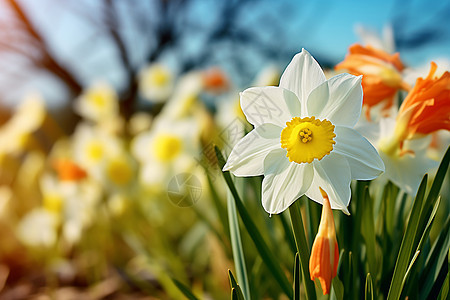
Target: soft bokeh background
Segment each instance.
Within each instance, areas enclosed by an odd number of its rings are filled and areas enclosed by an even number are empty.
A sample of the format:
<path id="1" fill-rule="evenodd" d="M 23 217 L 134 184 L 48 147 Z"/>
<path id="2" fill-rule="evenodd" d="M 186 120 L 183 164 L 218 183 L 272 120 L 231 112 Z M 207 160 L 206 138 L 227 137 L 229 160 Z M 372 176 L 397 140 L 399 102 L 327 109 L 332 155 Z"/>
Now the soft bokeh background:
<path id="1" fill-rule="evenodd" d="M 450 1 L 358 1 L 146 0 L 0 0 L 0 173 L 0 299 L 23 299 L 32 294 L 40 299 L 100 299 L 108 296 L 112 299 L 153 299 L 149 295 L 165 299 L 184 298 L 171 279 L 179 280 L 207 299 L 229 299 L 229 288 L 226 270 L 234 267 L 226 205 L 227 189 L 221 178 L 212 144 L 218 144 L 227 155 L 238 139 L 251 129 L 239 107 L 238 93 L 250 86 L 277 84 L 281 72 L 296 53 L 305 47 L 328 72 L 345 57 L 348 47 L 355 42 L 373 43 L 389 52 L 398 51 L 407 66 L 418 69 L 425 64 L 425 75 L 431 60 L 438 60 L 448 70 L 450 55 Z M 267 216 L 260 203 L 261 178 L 252 178 L 245 182 L 237 180 L 237 186 L 246 192 L 246 205 L 285 270 L 292 270 L 295 245 L 286 215 Z M 252 281 L 252 295 L 275 297 L 282 292 L 265 267 L 247 232 L 241 228 L 244 252 Z M 405 205 L 397 205 L 400 216 L 389 214 L 392 235 L 378 243 L 392 248 L 390 237 L 398 250 L 411 197 L 402 194 Z M 167 191 L 179 174 L 196 174 L 186 189 L 172 194 Z M 308 218 L 310 245 L 320 216 L 320 205 L 306 204 L 313 213 Z M 390 278 L 397 254 L 389 248 L 382 277 Z M 178 198 L 200 190 L 201 195 L 192 196 L 202 204 L 177 202 Z M 163 66 L 149 82 L 142 84 L 142 76 L 155 66 Z M 448 202 L 435 218 L 442 224 L 448 214 Z M 348 285 L 358 293 L 363 291 L 363 280 Z M 354 219 L 349 218 L 339 226 L 354 229 Z M 447 145 L 442 145 L 435 156 L 439 161 Z M 158 86 L 144 87 L 155 83 L 166 86 L 155 95 Z M 394 201 L 400 190 L 392 185 Z M 383 203 L 379 187 L 377 205 Z M 441 232 L 432 228 L 433 239 Z M 380 209 L 379 218 L 385 217 Z M 385 291 L 388 283 L 382 282 Z"/>
<path id="2" fill-rule="evenodd" d="M 194 0 L 105 1 L 5 0 L 0 2 L 0 58 L 0 97 L 2 106 L 8 107 L 18 103 L 27 91 L 40 91 L 48 102 L 56 106 L 64 106 L 87 85 L 94 80 L 105 79 L 119 91 L 124 99 L 133 93 L 133 80 L 140 68 L 148 62 L 161 61 L 168 63 L 178 75 L 194 68 L 218 65 L 232 76 L 234 84 L 241 88 L 248 86 L 263 67 L 271 63 L 283 68 L 289 61 L 293 54 L 304 48 L 308 49 L 323 66 L 331 66 L 343 59 L 349 45 L 361 40 L 356 34 L 361 26 L 381 36 L 384 27 L 391 26 L 396 50 L 401 52 L 403 60 L 410 66 L 417 66 L 440 57 L 448 57 L 450 50 L 450 4 L 446 1 L 298 1 L 228 1 Z"/>

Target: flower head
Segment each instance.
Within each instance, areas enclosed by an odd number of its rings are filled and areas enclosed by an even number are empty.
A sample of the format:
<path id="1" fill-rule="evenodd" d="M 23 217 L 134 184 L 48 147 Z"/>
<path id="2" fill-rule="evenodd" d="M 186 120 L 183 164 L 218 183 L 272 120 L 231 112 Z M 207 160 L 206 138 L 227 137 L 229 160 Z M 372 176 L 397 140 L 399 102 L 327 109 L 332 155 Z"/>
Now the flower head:
<path id="1" fill-rule="evenodd" d="M 99 123 L 117 116 L 119 111 L 119 101 L 118 96 L 114 89 L 106 82 L 96 82 L 84 92 L 81 96 L 77 98 L 74 104 L 75 111 L 85 118 L 92 121 Z"/>
<path id="2" fill-rule="evenodd" d="M 433 61 L 427 78 L 418 78 L 414 87 L 404 100 L 400 108 L 397 118 L 397 133 L 401 140 L 410 139 L 421 136 L 443 129 L 450 130 L 450 74 L 448 71 L 439 76 L 435 76 L 437 66 Z"/>
<path id="3" fill-rule="evenodd" d="M 158 63 L 154 63 L 142 69 L 139 75 L 139 90 L 141 95 L 146 99 L 152 102 L 158 103 L 163 102 L 168 99 L 173 91 L 174 85 L 174 77 L 172 73 L 169 68 L 162 64 Z"/>
<path id="4" fill-rule="evenodd" d="M 414 87 L 403 101 L 396 118 L 381 118 L 379 125 L 379 137 L 373 140 L 386 166 L 385 177 L 413 196 L 418 188 L 424 174 L 437 165 L 435 161 L 426 156 L 431 140 L 430 134 L 442 130 L 450 130 L 450 72 L 445 72 L 439 76 L 435 76 L 437 66 L 432 62 L 430 72 L 426 78 L 418 78 Z"/>
<path id="5" fill-rule="evenodd" d="M 281 77 L 280 87 L 271 87 L 251 88 L 241 93 L 241 107 L 248 121 L 256 127 L 235 145 L 224 168 L 237 176 L 251 176 L 264 175 L 262 190 L 262 201 L 265 209 L 269 214 L 282 212 L 301 196 L 305 195 L 317 202 L 322 203 L 323 199 L 319 187 L 330 196 L 331 208 L 342 210 L 348 214 L 347 206 L 350 200 L 350 180 L 355 179 L 373 179 L 385 169 L 383 163 L 375 149 L 369 142 L 352 128 L 359 118 L 361 112 L 362 98 L 361 77 L 345 74 L 340 74 L 327 80 L 319 65 L 307 51 L 303 51 L 295 56 Z"/>
<path id="6" fill-rule="evenodd" d="M 337 270 L 339 258 L 339 251 L 336 236 L 334 220 L 328 197 L 328 196 L 321 188 L 320 190 L 324 200 L 322 210 L 322 214 L 318 232 L 314 241 L 311 254 L 309 265 L 311 280 L 319 279 L 322 289 L 324 295 L 329 294 L 332 280 L 337 274 Z"/>
<path id="7" fill-rule="evenodd" d="M 335 67 L 337 71 L 344 69 L 355 75 L 363 75 L 362 83 L 364 94 L 364 104 L 367 108 L 366 113 L 367 118 L 370 119 L 370 108 L 386 100 L 384 109 L 388 109 L 392 106 L 396 92 L 401 89 L 410 90 L 409 85 L 402 80 L 401 72 L 404 68 L 398 53 L 392 55 L 387 53 L 382 50 L 376 49 L 370 46 L 366 47 L 356 44 L 349 48 L 349 53 L 343 62 L 340 63 Z"/>

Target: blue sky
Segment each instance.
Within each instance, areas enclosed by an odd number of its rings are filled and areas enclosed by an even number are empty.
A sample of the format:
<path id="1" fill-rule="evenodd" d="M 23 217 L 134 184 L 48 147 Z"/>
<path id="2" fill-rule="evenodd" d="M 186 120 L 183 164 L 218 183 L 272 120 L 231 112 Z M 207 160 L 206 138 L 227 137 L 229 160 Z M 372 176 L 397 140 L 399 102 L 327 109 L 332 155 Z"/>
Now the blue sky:
<path id="1" fill-rule="evenodd" d="M 383 27 L 389 24 L 394 24 L 394 32 L 402 43 L 398 49 L 406 65 L 415 66 L 428 64 L 430 60 L 444 57 L 450 60 L 450 1 L 424 0 L 406 1 L 402 0 L 390 1 L 334 1 L 330 0 L 308 1 L 281 0 L 276 1 L 250 1 L 240 12 L 234 25 L 237 30 L 251 30 L 268 44 L 288 52 L 286 56 L 275 58 L 270 62 L 271 57 L 257 58 L 252 52 L 241 55 L 249 60 L 249 73 L 254 75 L 268 63 L 274 63 L 283 68 L 294 54 L 305 48 L 321 62 L 321 58 L 329 63 L 337 63 L 343 59 L 350 45 L 360 40 L 354 30 L 357 24 L 373 30 L 381 34 Z M 117 53 L 108 40 L 101 26 L 98 3 L 85 0 L 78 2 L 69 2 L 53 0 L 21 0 L 61 61 L 67 63 L 84 84 L 100 79 L 109 81 L 119 90 L 123 87 L 124 75 Z M 183 53 L 195 52 L 201 48 L 202 30 L 207 30 L 220 16 L 217 8 L 221 1 L 215 0 L 200 0 L 193 3 L 183 16 L 201 25 L 197 31 L 186 34 L 179 46 Z M 152 31 L 138 33 L 133 27 L 134 15 L 130 14 L 125 4 L 136 3 L 143 4 L 138 0 L 116 1 L 120 6 L 121 31 L 131 52 L 131 60 L 137 66 L 143 66 L 145 62 L 145 53 L 151 45 Z M 64 98 L 64 92 L 43 74 L 30 74 L 23 84 L 25 90 L 41 90 L 50 102 L 57 102 Z M 2 97 L 6 102 L 15 103 L 25 91 L 17 89 Z M 150 22 L 158 18 L 157 13 L 151 9 L 152 1 L 148 1 L 144 17 Z M 224 53 L 216 62 L 226 69 L 230 66 L 228 53 Z M 172 53 L 161 58 L 173 62 L 178 53 Z M 250 80 L 241 80 L 240 88 L 250 83 Z M 246 74 L 243 79 L 248 79 L 252 76 Z M 74 8 L 78 8 L 78 13 L 70 10 Z"/>

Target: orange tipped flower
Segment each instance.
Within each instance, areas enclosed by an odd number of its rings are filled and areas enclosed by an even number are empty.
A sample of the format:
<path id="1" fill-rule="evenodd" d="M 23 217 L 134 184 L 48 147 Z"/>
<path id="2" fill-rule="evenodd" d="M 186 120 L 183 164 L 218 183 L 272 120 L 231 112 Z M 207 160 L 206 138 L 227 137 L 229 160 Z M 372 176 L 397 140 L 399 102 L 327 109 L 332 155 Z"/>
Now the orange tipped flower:
<path id="1" fill-rule="evenodd" d="M 59 179 L 62 181 L 78 181 L 86 177 L 87 173 L 75 163 L 68 159 L 60 159 L 53 162 L 53 167 L 58 174 Z"/>
<path id="2" fill-rule="evenodd" d="M 378 104 L 383 101 L 386 101 L 383 109 L 389 109 L 393 104 L 396 92 L 400 89 L 409 90 L 409 85 L 402 80 L 401 72 L 404 68 L 398 53 L 392 55 L 370 46 L 365 47 L 358 44 L 354 44 L 349 48 L 349 52 L 344 61 L 336 65 L 335 69 L 340 70 L 344 69 L 354 75 L 363 75 L 362 83 L 364 94 L 363 105 L 367 107 L 366 114 L 367 118 L 370 119 L 370 108 Z"/>
<path id="3" fill-rule="evenodd" d="M 411 139 L 443 129 L 450 130 L 450 74 L 448 71 L 438 77 L 434 75 L 437 69 L 436 63 L 432 62 L 429 74 L 425 79 L 418 78 L 414 87 L 404 100 L 400 108 L 397 118 L 396 134 L 398 135 L 400 141 L 407 139 Z"/>
<path id="4" fill-rule="evenodd" d="M 324 295 L 329 294 L 332 280 L 336 275 L 339 258 L 339 254 L 333 215 L 328 197 L 325 191 L 319 188 L 324 200 L 321 219 L 318 231 L 312 249 L 309 265 L 311 280 L 319 279 L 322 289 Z"/>
<path id="5" fill-rule="evenodd" d="M 228 80 L 224 72 L 219 68 L 215 67 L 216 68 L 211 68 L 203 72 L 203 83 L 205 87 L 206 90 L 213 93 L 220 93 L 226 90 L 227 90 L 229 85 Z"/>

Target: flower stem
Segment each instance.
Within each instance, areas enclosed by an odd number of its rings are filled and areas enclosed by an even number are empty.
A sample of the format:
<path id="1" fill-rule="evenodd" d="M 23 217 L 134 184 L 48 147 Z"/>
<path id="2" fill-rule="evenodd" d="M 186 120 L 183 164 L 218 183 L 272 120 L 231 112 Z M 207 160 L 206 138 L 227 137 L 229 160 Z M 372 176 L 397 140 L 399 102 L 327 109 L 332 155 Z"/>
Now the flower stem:
<path id="1" fill-rule="evenodd" d="M 297 248 L 299 254 L 303 278 L 303 282 L 305 287 L 307 299 L 310 300 L 315 300 L 316 296 L 314 282 L 310 280 L 309 265 L 310 250 L 306 240 L 303 223 L 300 210 L 300 204 L 297 199 L 289 208 L 290 216 Z"/>

